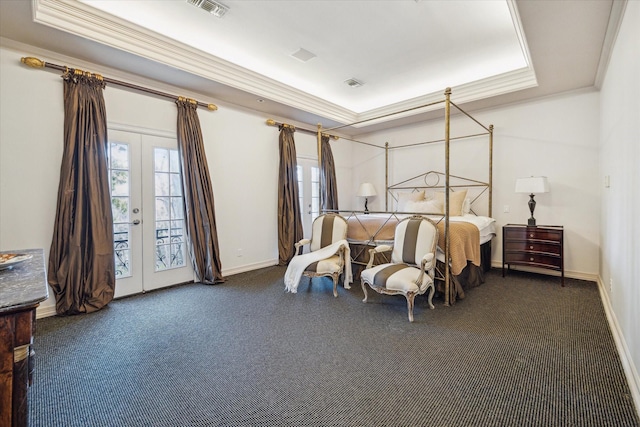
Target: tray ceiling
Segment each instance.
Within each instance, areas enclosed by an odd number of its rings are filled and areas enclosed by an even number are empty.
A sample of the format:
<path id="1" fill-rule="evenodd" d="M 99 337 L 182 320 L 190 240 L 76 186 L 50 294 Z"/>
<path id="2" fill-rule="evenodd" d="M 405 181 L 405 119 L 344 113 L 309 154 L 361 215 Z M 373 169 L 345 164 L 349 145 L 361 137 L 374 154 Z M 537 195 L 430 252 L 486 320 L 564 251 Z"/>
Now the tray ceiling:
<path id="1" fill-rule="evenodd" d="M 512 0 L 480 1 L 324 1 L 318 0 L 276 1 L 223 0 L 229 11 L 219 18 L 182 0 L 165 1 L 31 0 L 31 26 L 36 25 L 36 31 L 21 30 L 3 14 L 2 36 L 43 47 L 58 46 L 56 51 L 95 61 L 87 46 L 95 46 L 94 52 L 110 53 L 99 62 L 129 72 L 135 63 L 152 65 L 137 73 L 180 87 L 189 88 L 259 110 L 269 109 L 274 113 L 309 122 L 323 121 L 331 125 L 352 123 L 383 116 L 377 123 L 406 119 L 428 109 L 415 108 L 440 99 L 445 88 L 452 87 L 456 103 L 485 106 L 490 99 L 518 100 L 518 94 L 540 94 L 555 60 L 557 65 L 565 65 L 562 58 L 549 58 L 570 49 L 574 43 L 574 56 L 582 61 L 582 71 L 571 62 L 572 71 L 584 73 L 573 77 L 582 87 L 595 84 L 597 70 L 607 46 L 605 37 L 612 9 L 612 1 L 516 2 Z M 57 38 L 74 43 L 56 43 L 50 38 L 47 42 L 44 28 L 56 29 Z M 25 2 L 1 2 L 0 7 L 17 11 Z M 577 22 L 565 22 L 562 30 L 554 16 L 565 17 L 571 13 Z M 572 39 L 559 39 L 556 34 L 575 32 Z M 370 127 L 373 121 L 351 128 Z M 362 85 L 347 84 L 352 79 Z M 588 40 L 575 39 L 584 35 Z"/>

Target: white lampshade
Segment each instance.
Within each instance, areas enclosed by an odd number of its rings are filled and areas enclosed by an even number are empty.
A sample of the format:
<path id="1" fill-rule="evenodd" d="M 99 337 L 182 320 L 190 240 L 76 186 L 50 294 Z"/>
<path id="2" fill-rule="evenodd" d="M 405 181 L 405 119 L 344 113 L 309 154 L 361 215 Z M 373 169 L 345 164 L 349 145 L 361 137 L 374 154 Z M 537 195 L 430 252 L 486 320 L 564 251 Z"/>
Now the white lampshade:
<path id="1" fill-rule="evenodd" d="M 536 194 L 549 192 L 549 187 L 547 179 L 545 176 L 540 176 L 536 177 L 519 178 L 516 181 L 515 192 L 520 193 Z"/>
<path id="2" fill-rule="evenodd" d="M 359 188 L 358 192 L 358 196 L 363 197 L 370 197 L 378 195 L 372 183 L 362 183 Z"/>

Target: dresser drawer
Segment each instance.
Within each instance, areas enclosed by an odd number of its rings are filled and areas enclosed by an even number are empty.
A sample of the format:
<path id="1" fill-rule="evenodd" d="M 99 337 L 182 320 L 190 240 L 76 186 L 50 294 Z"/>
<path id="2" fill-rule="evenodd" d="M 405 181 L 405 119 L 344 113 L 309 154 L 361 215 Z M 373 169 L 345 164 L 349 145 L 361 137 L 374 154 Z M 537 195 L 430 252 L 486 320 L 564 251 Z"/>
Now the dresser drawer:
<path id="1" fill-rule="evenodd" d="M 551 254 L 560 256 L 561 252 L 561 248 L 560 244 L 556 243 L 552 243 L 543 241 L 535 241 L 515 240 L 509 241 L 509 240 L 504 243 L 506 251 L 533 252 L 539 252 Z"/>
<path id="2" fill-rule="evenodd" d="M 515 263 L 524 264 L 532 266 L 537 266 L 547 268 L 555 268 L 560 269 L 562 266 L 562 257 L 538 253 L 520 252 L 505 252 L 505 264 Z"/>
<path id="3" fill-rule="evenodd" d="M 518 228 L 510 228 L 505 230 L 505 239 L 521 239 L 525 240 L 529 239 L 538 240 L 542 240 L 561 241 L 563 232 L 560 230 L 546 229 L 523 227 Z"/>

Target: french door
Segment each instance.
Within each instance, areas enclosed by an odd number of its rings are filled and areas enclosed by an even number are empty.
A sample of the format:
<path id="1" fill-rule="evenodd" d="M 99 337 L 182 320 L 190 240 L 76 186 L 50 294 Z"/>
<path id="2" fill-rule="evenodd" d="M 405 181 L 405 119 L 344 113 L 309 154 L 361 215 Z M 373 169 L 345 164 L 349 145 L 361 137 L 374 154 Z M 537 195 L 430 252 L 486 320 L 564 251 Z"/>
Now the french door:
<path id="1" fill-rule="evenodd" d="M 297 160 L 297 174 L 300 204 L 302 215 L 303 230 L 305 238 L 310 238 L 311 234 L 313 220 L 320 214 L 320 196 L 319 169 L 317 160 L 299 157 Z"/>
<path id="2" fill-rule="evenodd" d="M 181 178 L 176 139 L 171 137 L 109 129 L 109 162 L 112 208 L 114 223 L 114 241 L 116 272 L 115 298 L 194 280 L 194 275 L 187 248 Z"/>

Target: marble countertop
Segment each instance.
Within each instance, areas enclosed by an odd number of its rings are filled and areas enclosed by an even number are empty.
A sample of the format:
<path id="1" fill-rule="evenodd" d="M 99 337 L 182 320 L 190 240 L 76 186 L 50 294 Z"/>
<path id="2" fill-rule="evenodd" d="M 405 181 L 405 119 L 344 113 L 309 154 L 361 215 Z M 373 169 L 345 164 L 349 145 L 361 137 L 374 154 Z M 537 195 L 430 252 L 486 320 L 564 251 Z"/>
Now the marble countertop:
<path id="1" fill-rule="evenodd" d="M 21 250 L 2 251 L 1 253 L 8 253 L 31 254 L 32 258 L 15 265 L 8 269 L 0 270 L 0 313 L 22 307 L 36 304 L 48 299 L 48 287 L 47 283 L 43 249 L 23 249 Z"/>

